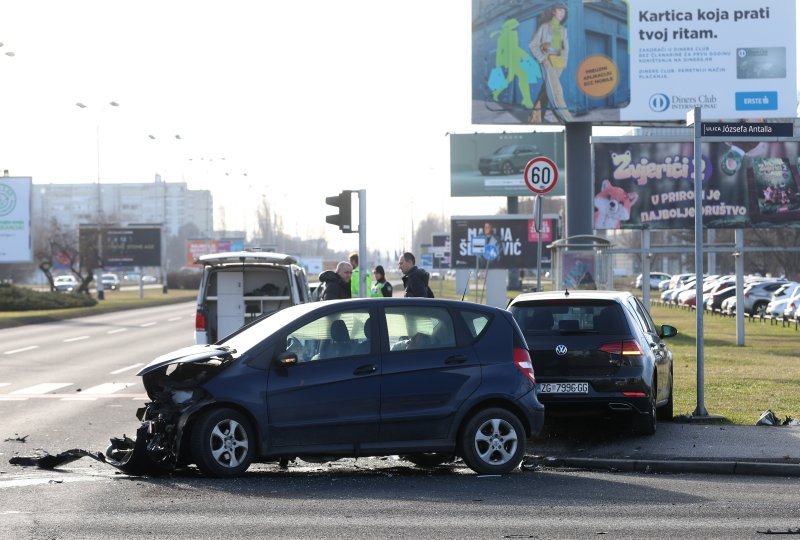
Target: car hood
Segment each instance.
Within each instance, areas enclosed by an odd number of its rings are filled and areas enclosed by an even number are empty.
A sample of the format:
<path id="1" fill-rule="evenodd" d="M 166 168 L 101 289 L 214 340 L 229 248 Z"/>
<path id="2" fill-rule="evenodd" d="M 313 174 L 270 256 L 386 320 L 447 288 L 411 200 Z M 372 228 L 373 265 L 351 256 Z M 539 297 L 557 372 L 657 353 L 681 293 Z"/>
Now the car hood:
<path id="1" fill-rule="evenodd" d="M 227 346 L 210 344 L 212 345 L 194 345 L 182 348 L 160 356 L 155 359 L 137 373 L 137 376 L 142 376 L 168 365 L 173 364 L 178 364 L 202 362 L 214 357 L 229 356 L 237 351 Z"/>

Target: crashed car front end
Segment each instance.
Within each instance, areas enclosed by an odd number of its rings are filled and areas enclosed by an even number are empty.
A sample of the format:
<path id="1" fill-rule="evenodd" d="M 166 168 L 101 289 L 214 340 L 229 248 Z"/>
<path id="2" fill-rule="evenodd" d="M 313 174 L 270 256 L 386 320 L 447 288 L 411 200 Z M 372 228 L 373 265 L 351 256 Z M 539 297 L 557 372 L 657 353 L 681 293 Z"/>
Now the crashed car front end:
<path id="1" fill-rule="evenodd" d="M 170 472 L 187 464 L 188 453 L 184 451 L 183 442 L 192 418 L 199 411 L 217 401 L 203 386 L 230 364 L 232 351 L 210 346 L 201 346 L 206 348 L 205 354 L 174 358 L 172 362 L 162 362 L 158 359 L 139 372 L 150 401 L 137 410 L 136 416 L 143 423 L 137 430 L 135 440 L 128 437 L 113 438 L 105 453 L 105 461 L 129 474 L 161 474 Z"/>

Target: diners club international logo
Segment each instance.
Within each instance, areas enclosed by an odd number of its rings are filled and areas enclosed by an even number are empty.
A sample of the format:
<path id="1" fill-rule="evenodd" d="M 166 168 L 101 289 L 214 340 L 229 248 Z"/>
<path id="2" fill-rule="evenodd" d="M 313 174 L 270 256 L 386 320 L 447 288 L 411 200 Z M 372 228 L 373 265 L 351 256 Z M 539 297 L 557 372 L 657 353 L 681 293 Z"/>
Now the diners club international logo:
<path id="1" fill-rule="evenodd" d="M 7 185 L 0 184 L 0 216 L 5 216 L 11 213 L 15 208 L 17 200 L 15 191 Z"/>

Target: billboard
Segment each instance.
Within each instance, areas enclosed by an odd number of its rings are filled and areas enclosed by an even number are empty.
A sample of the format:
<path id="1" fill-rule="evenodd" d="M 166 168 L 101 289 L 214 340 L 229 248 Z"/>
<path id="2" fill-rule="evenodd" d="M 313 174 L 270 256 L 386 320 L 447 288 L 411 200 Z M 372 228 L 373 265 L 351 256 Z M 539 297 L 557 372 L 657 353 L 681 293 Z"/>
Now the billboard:
<path id="1" fill-rule="evenodd" d="M 537 263 L 537 244 L 540 240 L 540 234 L 535 232 L 535 221 L 533 216 L 479 216 L 461 217 L 455 216 L 451 218 L 451 238 L 455 248 L 452 253 L 452 268 L 475 268 L 476 264 L 482 268 L 503 269 L 511 269 L 535 267 Z M 546 216 L 542 221 L 541 241 L 545 244 L 542 247 L 542 264 L 551 264 L 551 251 L 547 246 L 555 238 L 554 231 L 557 221 L 555 216 Z M 493 257 L 491 261 L 481 255 L 475 255 L 472 247 L 478 244 L 477 239 L 481 240 L 481 253 L 489 251 L 489 246 L 494 246 L 491 251 Z"/>
<path id="2" fill-rule="evenodd" d="M 693 141 L 659 141 L 634 138 L 593 138 L 594 208 L 594 229 L 694 229 Z M 703 224 L 707 228 L 778 227 L 800 228 L 800 141 L 763 141 L 738 139 L 730 142 L 702 142 Z"/>
<path id="3" fill-rule="evenodd" d="M 703 119 L 793 118 L 797 110 L 795 1 L 769 0 L 755 4 L 752 0 L 672 0 L 668 3 L 651 0 L 568 0 L 561 2 L 550 0 L 473 0 L 472 7 L 472 106 L 472 124 L 563 124 L 574 121 L 610 125 L 637 122 L 683 122 L 688 111 L 701 106 Z"/>
<path id="4" fill-rule="evenodd" d="M 111 227 L 81 226 L 79 232 L 79 238 L 82 268 L 112 267 L 161 266 L 161 227 Z"/>
<path id="5" fill-rule="evenodd" d="M 562 175 L 564 170 L 564 132 L 519 133 L 450 134 L 451 196 L 531 196 L 535 195 L 527 187 L 524 178 L 524 170 L 527 163 L 535 157 L 544 156 L 552 158 Z M 556 185 L 550 195 L 564 195 L 564 182 Z"/>
<path id="6" fill-rule="evenodd" d="M 433 233 L 432 236 L 431 248 L 434 256 L 433 265 L 433 269 L 447 269 L 451 268 L 451 252 L 450 235 L 447 233 Z"/>
<path id="7" fill-rule="evenodd" d="M 214 253 L 237 251 L 242 251 L 245 247 L 245 242 L 244 238 L 237 238 L 233 239 L 210 240 L 204 239 L 188 240 L 187 245 L 187 257 L 186 266 L 202 267 L 202 265 L 195 265 L 193 262 L 203 255 Z"/>
<path id="8" fill-rule="evenodd" d="M 32 261 L 31 222 L 31 191 L 32 181 L 31 177 L 6 177 L 0 177 L 0 263 L 23 263 Z"/>

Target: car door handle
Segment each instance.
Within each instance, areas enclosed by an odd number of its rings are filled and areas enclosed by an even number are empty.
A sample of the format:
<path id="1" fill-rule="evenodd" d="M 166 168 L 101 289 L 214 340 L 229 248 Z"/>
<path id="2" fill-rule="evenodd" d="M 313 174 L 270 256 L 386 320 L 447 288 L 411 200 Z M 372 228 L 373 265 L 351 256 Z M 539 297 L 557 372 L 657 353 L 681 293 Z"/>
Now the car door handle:
<path id="1" fill-rule="evenodd" d="M 375 372 L 376 370 L 377 369 L 375 365 L 366 365 L 358 367 L 353 371 L 354 375 L 367 375 Z"/>
<path id="2" fill-rule="evenodd" d="M 449 357 L 445 360 L 446 365 L 450 365 L 461 364 L 467 361 L 467 357 L 463 355 L 454 355 Z"/>

